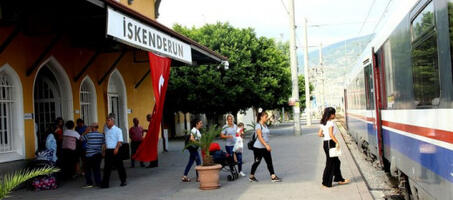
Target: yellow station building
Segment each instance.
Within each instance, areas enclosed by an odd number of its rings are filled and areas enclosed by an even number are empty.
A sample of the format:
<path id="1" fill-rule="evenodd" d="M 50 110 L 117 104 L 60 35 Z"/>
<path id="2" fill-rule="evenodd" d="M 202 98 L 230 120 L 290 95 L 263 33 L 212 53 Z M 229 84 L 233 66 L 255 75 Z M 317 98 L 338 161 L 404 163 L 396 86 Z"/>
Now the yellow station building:
<path id="1" fill-rule="evenodd" d="M 134 117 L 138 117 L 142 126 L 147 127 L 145 116 L 153 111 L 154 103 L 153 91 L 149 73 L 148 50 L 172 58 L 172 66 L 208 64 L 219 64 L 226 61 L 225 57 L 177 33 L 155 21 L 160 0 L 87 0 L 41 1 L 5 0 L 0 2 L 0 172 L 10 169 L 16 169 L 24 165 L 26 160 L 34 158 L 35 151 L 44 139 L 46 128 L 58 117 L 68 120 L 83 119 L 86 123 L 97 122 L 103 124 L 108 113 L 117 114 L 116 124 L 123 130 L 124 138 L 128 139 L 127 131 Z"/>

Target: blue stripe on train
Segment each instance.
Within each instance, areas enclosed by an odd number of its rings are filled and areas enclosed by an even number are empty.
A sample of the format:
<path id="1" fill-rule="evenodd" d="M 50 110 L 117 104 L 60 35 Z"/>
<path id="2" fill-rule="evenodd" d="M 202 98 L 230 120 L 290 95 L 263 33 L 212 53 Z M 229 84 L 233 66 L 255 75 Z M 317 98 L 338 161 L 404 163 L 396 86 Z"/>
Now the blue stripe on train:
<path id="1" fill-rule="evenodd" d="M 376 144 L 377 140 L 376 135 L 376 130 L 371 122 L 366 122 L 362 120 L 358 120 L 358 119 L 352 117 L 348 117 L 349 128 L 354 130 L 357 131 L 367 132 L 369 141 L 368 142 L 372 144 Z M 365 130 L 365 126 L 366 123 L 366 128 Z"/>
<path id="2" fill-rule="evenodd" d="M 423 141 L 399 134 L 395 132 L 385 129 L 383 129 L 383 140 L 385 146 L 390 146 L 394 150 L 398 151 L 412 160 L 420 164 L 424 167 L 428 169 L 451 182 L 453 182 L 453 151 L 445 148 L 428 143 Z M 435 150 L 431 153 L 420 153 L 421 149 L 430 150 Z"/>
<path id="3" fill-rule="evenodd" d="M 384 128 L 382 131 L 383 135 L 384 147 L 390 146 L 392 150 L 396 150 L 407 157 L 426 168 L 449 181 L 453 183 L 453 151 L 442 147 L 431 144 L 426 142 L 402 135 Z M 353 129 L 360 129 L 360 131 L 364 131 L 365 124 L 367 124 L 367 130 L 369 139 L 376 138 L 376 131 L 373 126 L 373 124 L 360 120 L 348 116 L 349 125 L 354 125 L 348 128 Z M 420 152 L 420 148 L 424 148 L 428 149 L 430 148 L 435 150 L 434 152 L 429 154 Z"/>

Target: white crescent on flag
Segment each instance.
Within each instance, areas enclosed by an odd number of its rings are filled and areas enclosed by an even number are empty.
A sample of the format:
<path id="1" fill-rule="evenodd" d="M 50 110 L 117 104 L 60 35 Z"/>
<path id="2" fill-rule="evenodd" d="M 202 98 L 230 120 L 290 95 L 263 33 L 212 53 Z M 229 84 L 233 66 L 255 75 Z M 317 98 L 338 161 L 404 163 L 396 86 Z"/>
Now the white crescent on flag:
<path id="1" fill-rule="evenodd" d="M 162 73 L 159 80 L 159 86 L 158 84 L 159 90 L 159 96 L 161 93 L 161 88 L 163 87 L 165 80 L 163 77 Z"/>

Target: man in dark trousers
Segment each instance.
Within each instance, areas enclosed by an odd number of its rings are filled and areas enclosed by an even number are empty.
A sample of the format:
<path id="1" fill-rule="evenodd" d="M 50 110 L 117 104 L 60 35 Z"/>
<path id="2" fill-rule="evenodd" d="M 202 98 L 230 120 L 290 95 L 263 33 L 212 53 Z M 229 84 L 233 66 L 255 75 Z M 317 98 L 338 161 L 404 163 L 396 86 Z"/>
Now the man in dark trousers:
<path id="1" fill-rule="evenodd" d="M 143 134 L 144 130 L 143 129 L 139 124 L 139 120 L 136 118 L 134 118 L 133 121 L 134 125 L 129 130 L 129 137 L 131 140 L 131 155 L 134 155 L 136 152 L 143 139 Z M 135 166 L 135 161 L 131 156 L 131 168 L 134 168 Z M 140 166 L 143 167 L 145 166 L 143 162 L 140 162 Z"/>
<path id="2" fill-rule="evenodd" d="M 106 119 L 106 124 L 104 128 L 105 140 L 105 157 L 104 174 L 101 187 L 104 188 L 109 188 L 109 180 L 113 164 L 118 171 L 121 182 L 120 186 L 127 186 L 126 179 L 126 172 L 123 163 L 122 159 L 118 156 L 119 149 L 123 141 L 123 137 L 122 130 L 116 126 L 114 124 L 115 115 L 111 112 Z"/>

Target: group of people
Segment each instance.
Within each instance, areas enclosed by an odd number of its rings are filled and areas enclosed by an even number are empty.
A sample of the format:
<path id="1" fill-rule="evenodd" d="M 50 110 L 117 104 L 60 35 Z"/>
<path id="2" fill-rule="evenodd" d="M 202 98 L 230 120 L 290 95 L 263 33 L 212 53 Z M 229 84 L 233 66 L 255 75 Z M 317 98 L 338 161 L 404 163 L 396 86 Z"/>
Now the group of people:
<path id="1" fill-rule="evenodd" d="M 322 186 L 326 188 L 332 187 L 332 182 L 336 182 L 340 185 L 346 184 L 351 181 L 348 179 L 344 179 L 341 173 L 340 167 L 341 163 L 338 157 L 333 155 L 331 156 L 329 151 L 334 148 L 339 150 L 339 142 L 335 136 L 339 129 L 334 124 L 335 114 L 336 112 L 334 108 L 329 107 L 324 110 L 318 135 L 323 138 L 323 147 L 326 157 L 326 165 L 323 173 L 322 182 Z M 255 128 L 255 135 L 251 137 L 256 137 L 253 147 L 254 160 L 252 164 L 249 179 L 250 182 L 259 182 L 255 176 L 256 169 L 264 157 L 270 176 L 272 182 L 279 182 L 282 180 L 275 173 L 272 161 L 271 153 L 272 149 L 269 142 L 270 131 L 266 122 L 268 121 L 269 117 L 267 112 L 263 111 L 258 114 L 257 121 Z M 242 147 L 237 148 L 237 143 L 243 144 L 242 139 L 244 136 L 244 123 L 234 124 L 234 116 L 228 113 L 226 122 L 227 121 L 220 134 L 220 138 L 225 139 L 226 140 L 225 149 L 229 155 L 234 155 L 238 166 L 239 175 L 246 176 L 242 169 Z M 193 148 L 188 148 L 190 156 L 183 175 L 181 179 L 184 182 L 190 182 L 191 180 L 187 176 L 194 162 L 198 165 L 201 164 L 199 152 L 197 148 L 191 147 Z M 202 136 L 199 130 L 203 127 L 203 123 L 200 119 L 196 119 L 193 123 L 193 127 L 190 133 L 190 141 L 199 141 Z M 197 174 L 197 182 L 198 180 L 198 172 Z"/>
<path id="2" fill-rule="evenodd" d="M 258 182 L 255 176 L 255 172 L 263 157 L 264 158 L 268 168 L 272 182 L 279 182 L 282 180 L 277 176 L 276 176 L 274 171 L 271 154 L 272 149 L 269 143 L 269 139 L 270 131 L 267 125 L 267 123 L 269 116 L 267 112 L 263 111 L 258 114 L 257 121 L 255 128 L 256 139 L 253 145 L 254 161 L 252 165 L 249 177 L 249 182 Z M 229 155 L 234 156 L 234 160 L 237 162 L 239 174 L 241 176 L 246 176 L 242 168 L 243 139 L 244 135 L 244 123 L 239 123 L 238 125 L 234 124 L 234 115 L 228 114 L 226 118 L 226 124 L 222 129 L 219 137 L 226 140 L 225 149 Z M 190 155 L 189 160 L 184 171 L 184 176 L 180 179 L 184 182 L 190 182 L 191 180 L 187 176 L 194 162 L 198 165 L 201 165 L 200 156 L 197 147 L 187 148 Z M 190 141 L 199 141 L 201 137 L 200 129 L 203 127 L 203 123 L 199 118 L 193 121 L 193 127 L 190 133 Z M 197 174 L 197 182 L 198 180 L 198 172 Z"/>
<path id="3" fill-rule="evenodd" d="M 55 164 L 62 169 L 63 178 L 70 178 L 75 176 L 76 172 L 83 171 L 86 179 L 86 188 L 97 186 L 108 189 L 112 167 L 115 167 L 118 171 L 121 182 L 120 186 L 126 186 L 126 172 L 123 163 L 123 159 L 118 156 L 123 140 L 122 130 L 115 125 L 115 114 L 109 114 L 103 129 L 103 133 L 98 132 L 99 126 L 96 122 L 86 126 L 82 119 L 78 119 L 75 124 L 70 120 L 65 123 L 62 118 L 57 118 L 54 125 L 49 128 L 45 143 L 45 151 L 49 161 Z M 342 177 L 340 167 L 341 163 L 338 156 L 331 156 L 329 151 L 333 148 L 339 149 L 339 143 L 335 135 L 339 129 L 334 125 L 335 113 L 335 108 L 329 107 L 324 110 L 318 135 L 323 138 L 323 147 L 326 157 L 326 164 L 322 179 L 322 187 L 332 187 L 332 182 L 336 182 L 341 185 L 351 181 Z M 281 178 L 275 175 L 271 153 L 272 149 L 269 142 L 270 131 L 266 123 L 269 118 L 268 113 L 264 111 L 258 114 L 254 135 L 256 139 L 253 144 L 253 152 L 254 158 L 249 176 L 249 182 L 258 182 L 255 173 L 262 159 L 265 160 L 272 182 L 280 182 Z M 242 161 L 244 129 L 244 123 L 234 124 L 234 115 L 228 114 L 226 124 L 222 129 L 219 137 L 226 140 L 225 147 L 226 152 L 233 157 L 237 163 L 240 176 L 246 176 L 242 168 Z M 139 119 L 133 118 L 134 126 L 130 128 L 129 133 L 132 155 L 134 154 L 144 137 L 146 130 L 139 126 Z M 201 165 L 200 155 L 197 147 L 187 148 L 190 156 L 181 180 L 186 183 L 191 181 L 187 176 L 193 164 Z M 202 136 L 200 130 L 203 126 L 202 120 L 196 119 L 190 132 L 190 141 L 199 141 Z M 103 158 L 105 163 L 102 180 L 100 167 Z M 131 157 L 131 167 L 135 167 L 135 162 Z M 141 166 L 145 166 L 143 162 L 139 162 Z M 151 115 L 146 117 L 150 121 Z"/>
<path id="4" fill-rule="evenodd" d="M 99 126 L 96 122 L 86 126 L 81 118 L 77 120 L 77 127 L 71 119 L 65 123 L 62 118 L 57 118 L 54 125 L 48 130 L 45 145 L 45 152 L 50 152 L 49 161 L 53 163 L 58 167 L 62 169 L 62 178 L 66 179 L 75 177 L 77 172 L 84 173 L 86 181 L 86 188 L 90 188 L 96 186 L 103 188 L 108 188 L 111 171 L 113 166 L 117 169 L 121 182 L 120 186 L 126 186 L 126 172 L 123 165 L 123 161 L 119 156 L 120 148 L 123 142 L 123 137 L 122 130 L 115 125 L 115 114 L 109 114 L 103 129 L 103 133 L 98 132 Z M 104 167 L 102 181 L 101 178 L 101 162 L 104 157 Z"/>

